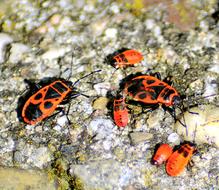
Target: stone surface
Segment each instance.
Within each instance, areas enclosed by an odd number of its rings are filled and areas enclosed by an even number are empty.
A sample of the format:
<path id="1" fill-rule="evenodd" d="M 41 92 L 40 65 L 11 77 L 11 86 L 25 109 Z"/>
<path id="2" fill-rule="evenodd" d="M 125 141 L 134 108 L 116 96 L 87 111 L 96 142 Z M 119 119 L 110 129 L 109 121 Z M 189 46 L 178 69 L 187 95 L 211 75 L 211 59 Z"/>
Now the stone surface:
<path id="1" fill-rule="evenodd" d="M 219 107 L 217 107 L 209 105 L 207 105 L 200 107 L 195 107 L 189 110 L 189 111 L 194 113 L 185 112 L 183 116 L 185 118 L 180 120 L 183 122 L 184 119 L 185 119 L 188 132 L 188 134 L 187 135 L 186 130 L 184 126 L 183 126 L 178 122 L 176 123 L 174 127 L 176 128 L 177 133 L 183 136 L 184 140 L 186 140 L 197 143 L 207 143 L 219 147 Z"/>
<path id="2" fill-rule="evenodd" d="M 164 0 L 156 1 L 152 0 L 102 1 L 79 1 L 61 0 L 55 1 L 9 0 L 5 2 L 0 0 L 0 17 L 1 21 L 0 48 L 0 164 L 5 167 L 13 167 L 22 168 L 26 170 L 36 168 L 49 170 L 58 180 L 59 189 L 82 189 L 83 185 L 81 181 L 86 184 L 85 190 L 91 189 L 98 186 L 103 189 L 169 189 L 173 190 L 184 189 L 218 189 L 218 148 L 215 144 L 214 134 L 217 129 L 217 108 L 199 111 L 202 105 L 210 104 L 214 107 L 219 106 L 218 91 L 219 72 L 218 67 L 219 58 L 218 37 L 218 4 L 216 0 L 171 1 Z M 118 128 L 115 124 L 112 117 L 112 99 L 121 92 L 129 76 L 138 72 L 145 74 L 160 72 L 162 80 L 168 76 L 172 76 L 172 86 L 182 95 L 184 108 L 181 104 L 175 106 L 176 118 L 173 111 L 162 106 L 154 110 L 149 106 L 126 100 L 129 111 L 130 122 L 126 128 Z M 63 78 L 73 83 L 73 88 L 79 95 L 66 104 L 60 105 L 68 116 L 70 124 L 62 113 L 57 114 L 35 126 L 27 125 L 18 120 L 16 109 L 20 98 L 29 90 L 23 79 L 32 79 L 36 83 L 48 77 Z M 198 106 L 199 115 L 187 114 L 188 128 L 192 132 L 196 124 L 193 120 L 198 119 L 200 123 L 200 130 L 197 139 L 202 138 L 202 142 L 197 141 L 199 154 L 193 156 L 195 166 L 190 170 L 185 170 L 182 175 L 176 178 L 172 178 L 167 175 L 164 169 L 155 167 L 150 163 L 155 147 L 159 143 L 165 143 L 178 144 L 186 140 L 183 126 L 178 126 L 183 130 L 178 139 L 174 126 L 175 120 L 179 119 L 183 111 Z M 118 52 L 122 48 L 134 49 L 142 53 L 144 59 L 140 64 L 136 64 L 132 67 L 116 69 L 109 64 L 108 55 Z M 83 78 L 87 74 L 100 69 L 101 71 Z M 79 177 L 69 173 L 70 169 L 76 173 Z M 65 166 L 59 163 L 60 160 L 65 160 Z"/>
<path id="3" fill-rule="evenodd" d="M 20 190 L 24 189 L 39 190 L 53 190 L 57 189 L 57 188 L 54 181 L 48 178 L 48 176 L 46 172 L 34 170 L 23 170 L 15 168 L 0 168 L 0 189 L 9 190 L 20 189 Z"/>

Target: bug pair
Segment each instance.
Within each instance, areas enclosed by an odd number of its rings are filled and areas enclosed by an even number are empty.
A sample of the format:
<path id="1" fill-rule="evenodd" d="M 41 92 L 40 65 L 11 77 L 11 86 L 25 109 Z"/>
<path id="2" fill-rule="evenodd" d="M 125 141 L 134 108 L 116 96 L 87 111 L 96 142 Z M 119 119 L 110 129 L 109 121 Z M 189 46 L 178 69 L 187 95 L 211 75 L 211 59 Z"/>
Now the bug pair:
<path id="1" fill-rule="evenodd" d="M 168 175 L 173 176 L 179 176 L 184 170 L 190 161 L 192 156 L 196 151 L 196 148 L 194 144 L 190 142 L 185 142 L 177 148 L 176 148 L 175 152 L 173 149 L 170 145 L 166 144 L 161 144 L 156 151 L 152 159 L 152 164 L 159 166 L 162 164 L 166 162 L 166 171 Z"/>
<path id="2" fill-rule="evenodd" d="M 114 106 L 113 115 L 115 123 L 119 127 L 123 127 L 127 126 L 129 120 L 128 111 L 126 104 L 127 99 L 132 103 L 138 103 L 147 108 L 153 110 L 157 108 L 161 105 L 164 109 L 169 111 L 174 118 L 176 118 L 175 113 L 175 108 L 179 106 L 182 102 L 179 94 L 175 88 L 171 86 L 172 83 L 169 77 L 162 81 L 159 73 L 156 73 L 152 75 L 147 75 L 137 74 L 137 76 L 129 76 L 125 78 L 123 83 L 121 83 L 122 92 L 123 96 L 120 96 L 114 99 Z"/>

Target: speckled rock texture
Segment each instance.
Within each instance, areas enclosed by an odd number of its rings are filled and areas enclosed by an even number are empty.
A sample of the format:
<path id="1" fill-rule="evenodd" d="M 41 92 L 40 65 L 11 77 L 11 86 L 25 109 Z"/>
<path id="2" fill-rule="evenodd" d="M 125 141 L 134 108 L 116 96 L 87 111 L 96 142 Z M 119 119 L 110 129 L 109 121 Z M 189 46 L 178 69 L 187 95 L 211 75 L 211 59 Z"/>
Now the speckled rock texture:
<path id="1" fill-rule="evenodd" d="M 219 149 L 214 140 L 208 140 L 208 134 L 212 134 L 211 127 L 206 128 L 208 132 L 198 137 L 197 149 L 199 153 L 192 156 L 193 167 L 189 169 L 185 168 L 184 172 L 178 177 L 171 177 L 166 174 L 165 166 L 158 167 L 151 165 L 151 159 L 156 145 L 160 143 L 168 143 L 173 146 L 178 145 L 186 139 L 195 142 L 195 122 L 191 122 L 189 118 L 189 114 L 200 114 L 196 118 L 202 117 L 202 114 L 189 112 L 182 118 L 184 112 L 195 106 L 196 110 L 205 109 L 205 105 L 212 106 L 218 113 L 219 56 L 219 3 L 215 0 L 183 0 L 179 1 L 169 0 L 130 0 L 126 1 L 94 0 L 45 0 L 41 1 L 25 0 L 10 0 L 6 2 L 0 1 L 0 166 L 35 171 L 42 170 L 48 174 L 50 179 L 55 181 L 54 189 L 97 190 L 189 190 L 193 189 L 202 190 L 216 190 L 219 186 Z M 182 96 L 184 105 L 176 109 L 176 119 L 161 107 L 150 112 L 143 113 L 142 105 L 128 105 L 130 121 L 126 128 L 118 128 L 115 124 L 112 117 L 113 98 L 120 90 L 120 84 L 125 77 L 138 72 L 145 74 L 160 72 L 162 79 L 168 76 L 172 76 L 173 86 Z M 67 104 L 63 106 L 65 110 L 44 121 L 31 126 L 19 121 L 17 113 L 19 99 L 30 89 L 23 79 L 28 79 L 37 83 L 49 77 L 60 77 L 73 82 L 80 95 Z M 143 54 L 144 60 L 134 66 L 123 69 L 116 69 L 107 63 L 106 57 L 122 48 L 135 49 Z M 189 128 L 192 123 L 193 138 L 185 138 L 185 126 Z M 175 120 L 180 119 L 184 125 L 179 133 L 174 126 Z M 218 114 L 214 112 L 214 132 L 219 127 Z M 6 183 L 5 181 L 1 183 L 1 189 L 8 189 Z M 100 69 L 102 70 L 84 78 L 87 74 Z M 10 183 L 10 189 L 16 189 L 17 180 L 14 185 Z M 23 185 L 24 178 L 18 177 Z M 219 134 L 215 134 L 214 138 L 219 139 Z M 212 113 L 207 110 L 209 119 Z M 29 189 L 36 187 L 29 184 Z M 46 189 L 46 185 L 39 188 Z"/>

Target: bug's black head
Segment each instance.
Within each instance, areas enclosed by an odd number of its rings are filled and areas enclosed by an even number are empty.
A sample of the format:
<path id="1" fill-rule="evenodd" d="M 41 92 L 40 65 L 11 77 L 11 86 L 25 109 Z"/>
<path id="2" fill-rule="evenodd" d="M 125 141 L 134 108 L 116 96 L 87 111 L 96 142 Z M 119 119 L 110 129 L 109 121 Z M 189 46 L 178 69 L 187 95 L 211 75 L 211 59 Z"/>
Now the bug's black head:
<path id="1" fill-rule="evenodd" d="M 172 102 L 173 100 L 173 105 L 176 106 L 182 104 L 182 98 L 181 100 L 180 96 L 177 95 L 173 96 Z"/>
<path id="2" fill-rule="evenodd" d="M 114 58 L 115 56 L 127 50 L 129 50 L 129 48 L 125 48 L 123 47 L 119 49 L 112 53 L 107 55 L 104 60 L 104 64 L 105 63 L 109 64 L 115 68 L 116 68 L 116 60 Z"/>

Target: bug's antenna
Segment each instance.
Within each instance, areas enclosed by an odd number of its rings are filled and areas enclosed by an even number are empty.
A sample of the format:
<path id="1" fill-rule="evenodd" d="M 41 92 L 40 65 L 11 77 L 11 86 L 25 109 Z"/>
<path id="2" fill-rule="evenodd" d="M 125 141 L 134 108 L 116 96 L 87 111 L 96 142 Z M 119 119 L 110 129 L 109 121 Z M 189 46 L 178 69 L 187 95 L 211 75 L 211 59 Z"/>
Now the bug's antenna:
<path id="1" fill-rule="evenodd" d="M 73 83 L 73 86 L 77 85 L 78 82 L 83 79 L 89 76 L 94 74 L 95 73 L 102 71 L 101 69 L 94 71 L 84 76 L 77 80 Z"/>
<path id="2" fill-rule="evenodd" d="M 185 107 L 184 106 L 182 102 L 182 107 L 184 108 L 182 108 L 179 106 L 176 107 L 179 108 L 180 112 L 181 111 L 183 123 L 180 119 L 178 120 L 180 124 L 186 128 L 186 136 L 188 136 L 188 127 L 187 127 L 184 115 L 184 111 L 183 111 Z"/>

